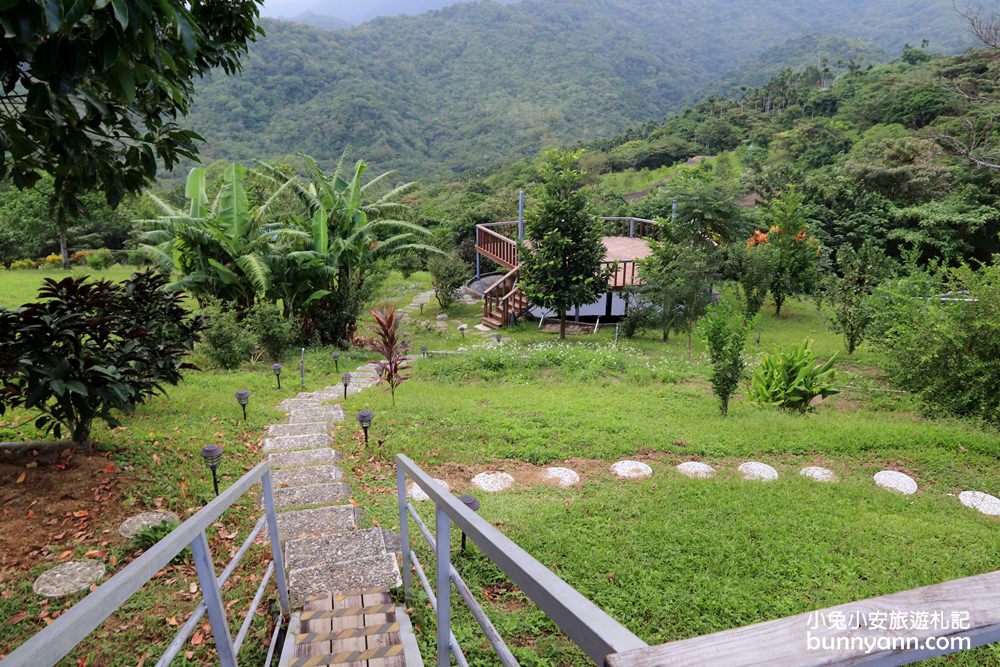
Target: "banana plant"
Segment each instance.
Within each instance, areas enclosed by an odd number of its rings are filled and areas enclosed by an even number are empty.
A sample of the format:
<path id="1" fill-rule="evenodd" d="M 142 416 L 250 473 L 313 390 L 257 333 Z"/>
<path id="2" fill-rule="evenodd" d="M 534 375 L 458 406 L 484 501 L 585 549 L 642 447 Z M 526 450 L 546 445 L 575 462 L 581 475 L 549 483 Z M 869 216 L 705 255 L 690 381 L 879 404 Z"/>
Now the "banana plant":
<path id="1" fill-rule="evenodd" d="M 164 214 L 156 220 L 139 221 L 140 227 L 145 229 L 143 249 L 166 271 L 175 274 L 176 280 L 169 287 L 187 291 L 200 300 L 214 297 L 240 310 L 250 307 L 258 297 L 265 297 L 273 286 L 273 260 L 277 254 L 293 250 L 312 241 L 308 230 L 268 224 L 268 210 L 286 188 L 280 188 L 256 209 L 251 209 L 243 182 L 246 170 L 240 165 L 233 164 L 226 167 L 218 194 L 210 205 L 205 168 L 192 168 L 184 189 L 190 205 L 187 212 L 176 209 L 152 196 Z"/>

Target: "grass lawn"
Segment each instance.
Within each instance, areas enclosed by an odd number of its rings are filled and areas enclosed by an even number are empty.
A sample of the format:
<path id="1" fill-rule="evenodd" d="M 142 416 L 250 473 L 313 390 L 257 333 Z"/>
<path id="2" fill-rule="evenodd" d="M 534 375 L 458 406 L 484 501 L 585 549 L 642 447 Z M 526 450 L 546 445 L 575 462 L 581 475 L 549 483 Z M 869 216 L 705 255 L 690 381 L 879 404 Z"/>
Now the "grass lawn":
<path id="1" fill-rule="evenodd" d="M 95 275 L 115 281 L 120 281 L 129 277 L 137 268 L 129 266 L 115 265 L 115 266 L 96 272 L 85 267 L 76 267 L 68 271 L 63 269 L 47 268 L 19 270 L 0 270 L 0 307 L 12 308 L 35 300 L 40 286 L 45 278 L 50 278 L 57 281 L 69 276 L 77 277 Z"/>
<path id="2" fill-rule="evenodd" d="M 345 430 L 339 437 L 363 483 L 359 499 L 385 527 L 397 527 L 391 456 L 399 450 L 451 485 L 453 493 L 472 493 L 484 502 L 479 513 L 650 644 L 681 639 L 1000 568 L 1000 522 L 963 507 L 954 496 L 966 489 L 1000 493 L 1000 437 L 996 431 L 958 420 L 924 420 L 908 397 L 888 392 L 877 369 L 877 354 L 865 348 L 840 365 L 851 388 L 805 416 L 755 407 L 738 397 L 728 418 L 721 418 L 707 382 L 708 367 L 699 343 L 689 361 L 684 339 L 664 345 L 652 333 L 614 348 L 610 331 L 561 345 L 526 325 L 499 349 L 474 347 L 467 356 L 440 355 L 418 363 L 414 379 L 401 387 L 395 408 L 383 392 L 351 397 L 347 412 L 368 407 L 375 411 L 374 444 L 362 453 L 355 434 Z M 583 656 L 484 559 L 474 552 L 456 564 L 525 664 L 582 664 Z M 761 318 L 761 344 L 750 343 L 750 355 L 810 338 L 823 357 L 842 349 L 840 339 L 826 332 L 812 305 L 795 303 L 780 321 L 768 313 Z M 916 477 L 922 490 L 910 498 L 876 488 L 871 475 L 885 467 L 905 471 Z M 516 490 L 494 496 L 473 491 L 469 479 L 487 470 L 506 470 L 519 481 Z M 492 664 L 474 621 L 466 614 L 455 631 L 474 664 Z M 606 468 L 621 457 L 649 462 L 656 474 L 644 482 L 618 482 Z M 573 489 L 556 489 L 538 482 L 546 464 L 565 465 L 580 471 L 584 483 Z M 782 477 L 771 484 L 745 482 L 734 469 L 751 458 L 775 465 Z M 720 470 L 716 480 L 689 480 L 672 469 L 678 462 L 703 459 Z M 1000 649 L 986 648 L 940 662 L 968 665 L 1000 665 Z M 818 484 L 796 474 L 806 465 L 829 466 L 842 478 L 837 485 Z M 432 629 L 433 619 L 425 605 L 417 619 Z M 424 549 L 422 561 L 428 569 L 434 558 Z"/>

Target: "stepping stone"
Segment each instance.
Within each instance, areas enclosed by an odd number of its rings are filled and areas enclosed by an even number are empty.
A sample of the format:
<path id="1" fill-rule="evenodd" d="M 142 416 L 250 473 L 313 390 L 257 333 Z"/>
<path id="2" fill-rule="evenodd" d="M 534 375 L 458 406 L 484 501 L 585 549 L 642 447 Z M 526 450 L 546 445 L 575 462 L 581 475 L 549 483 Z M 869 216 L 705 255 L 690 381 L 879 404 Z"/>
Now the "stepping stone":
<path id="1" fill-rule="evenodd" d="M 563 467 L 551 467 L 546 469 L 544 480 L 555 484 L 561 487 L 570 487 L 580 483 L 580 475 L 571 469 Z"/>
<path id="2" fill-rule="evenodd" d="M 308 435 L 328 435 L 330 431 L 330 425 L 325 421 L 316 421 L 318 422 L 291 424 L 279 424 L 271 425 L 267 431 L 267 435 L 274 437 L 299 436 Z"/>
<path id="3" fill-rule="evenodd" d="M 474 328 L 482 332 L 491 332 L 494 330 L 489 327 L 485 325 L 480 323 L 480 324 L 475 325 Z"/>
<path id="4" fill-rule="evenodd" d="M 265 438 L 262 451 L 265 453 L 280 452 L 285 452 L 310 449 L 327 448 L 332 444 L 332 437 L 325 433 L 323 434 L 301 435 L 285 436 L 269 438 Z"/>
<path id="5" fill-rule="evenodd" d="M 711 466 L 701 462 L 690 461 L 679 464 L 676 468 L 681 474 L 687 477 L 697 479 L 706 479 L 714 477 L 716 473 L 715 469 Z"/>
<path id="6" fill-rule="evenodd" d="M 877 485 L 888 490 L 907 495 L 915 494 L 918 490 L 918 486 L 915 480 L 906 474 L 897 471 L 885 470 L 875 474 L 873 478 Z"/>
<path id="7" fill-rule="evenodd" d="M 650 477 L 653 473 L 652 468 L 646 464 L 641 462 L 629 460 L 624 460 L 615 463 L 610 468 L 613 474 L 622 479 L 641 479 Z"/>
<path id="8" fill-rule="evenodd" d="M 411 499 L 415 501 L 423 501 L 430 500 L 430 497 L 425 493 L 423 489 L 414 482 L 410 482 L 408 485 L 408 494 Z M 450 486 L 446 481 L 434 478 L 434 481 L 438 483 L 446 491 L 450 491 Z"/>
<path id="9" fill-rule="evenodd" d="M 472 485 L 481 490 L 491 493 L 497 493 L 511 489 L 515 484 L 514 478 L 506 472 L 485 472 L 477 475 L 471 480 Z"/>
<path id="10" fill-rule="evenodd" d="M 268 459 L 273 470 L 292 468 L 299 468 L 320 465 L 332 465 L 339 461 L 339 453 L 329 448 L 316 449 L 269 454 Z"/>
<path id="11" fill-rule="evenodd" d="M 402 585 L 399 569 L 395 555 L 389 553 L 378 556 L 374 556 L 332 566 L 319 566 L 295 569 L 289 572 L 289 586 L 293 606 L 300 606 L 308 597 L 333 591 L 342 591 L 395 588 Z"/>
<path id="12" fill-rule="evenodd" d="M 335 535 L 293 540 L 288 541 L 285 547 L 285 565 L 290 570 L 308 567 L 335 565 L 341 563 L 381 555 L 387 552 L 385 542 L 381 528 L 369 528 Z"/>
<path id="13" fill-rule="evenodd" d="M 439 322 L 444 322 L 448 320 L 449 319 L 448 315 L 444 313 L 441 313 L 436 316 L 436 320 Z"/>
<path id="14" fill-rule="evenodd" d="M 838 476 L 831 470 L 823 467 L 813 466 L 809 466 L 800 470 L 800 475 L 818 482 L 827 483 L 834 483 L 838 481 Z"/>
<path id="15" fill-rule="evenodd" d="M 778 479 L 779 475 L 777 471 L 770 465 L 759 462 L 752 461 L 741 464 L 738 469 L 742 474 L 745 480 L 754 481 L 773 481 Z"/>
<path id="16" fill-rule="evenodd" d="M 989 516 L 1000 516 L 1000 498 L 981 492 L 975 491 L 965 491 L 959 494 L 959 499 L 961 503 L 967 507 L 978 510 L 980 512 Z"/>
<path id="17" fill-rule="evenodd" d="M 342 504 L 349 497 L 351 492 L 349 487 L 346 483 L 338 482 L 312 485 L 298 487 L 280 488 L 273 489 L 275 504 L 277 509 L 302 508 L 314 506 Z"/>
<path id="18" fill-rule="evenodd" d="M 310 537 L 349 532 L 356 528 L 356 512 L 352 506 L 347 505 L 305 510 L 299 510 L 277 513 L 277 521 L 280 538 L 282 542 Z"/>
<path id="19" fill-rule="evenodd" d="M 329 465 L 295 468 L 272 471 L 272 484 L 273 488 L 322 484 L 339 480 L 344 476 L 340 467 Z"/>
<path id="20" fill-rule="evenodd" d="M 290 411 L 289 423 L 293 424 L 300 423 L 310 423 L 320 421 L 335 422 L 344 420 L 344 414 L 343 409 L 338 406 L 332 406 L 328 407 L 307 409 L 298 409 Z"/>
<path id="21" fill-rule="evenodd" d="M 105 564 L 96 560 L 83 560 L 81 561 L 71 561 L 57 566 L 45 572 L 36 579 L 33 585 L 33 590 L 36 594 L 49 598 L 57 598 L 88 590 L 90 586 L 100 580 L 105 575 Z"/>
<path id="22" fill-rule="evenodd" d="M 169 522 L 180 522 L 179 516 L 172 512 L 160 511 L 142 513 L 131 517 L 121 524 L 119 528 L 119 533 L 125 538 L 130 540 L 145 529 Z"/>

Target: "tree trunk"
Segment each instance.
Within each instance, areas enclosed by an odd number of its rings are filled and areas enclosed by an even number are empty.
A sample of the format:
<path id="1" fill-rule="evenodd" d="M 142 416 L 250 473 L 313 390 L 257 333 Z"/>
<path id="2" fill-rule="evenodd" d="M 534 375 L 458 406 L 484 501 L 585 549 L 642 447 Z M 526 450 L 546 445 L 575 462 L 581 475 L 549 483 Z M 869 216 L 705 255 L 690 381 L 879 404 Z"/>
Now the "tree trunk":
<path id="1" fill-rule="evenodd" d="M 775 307 L 775 316 L 780 318 L 782 306 L 785 299 L 784 295 L 774 295 Z"/>
<path id="2" fill-rule="evenodd" d="M 669 342 L 669 335 L 670 331 L 669 328 L 664 328 L 662 332 L 662 341 L 665 343 Z"/>
<path id="3" fill-rule="evenodd" d="M 689 324 L 687 330 L 687 348 L 688 358 L 690 359 L 692 358 L 692 354 L 693 324 Z"/>
<path id="4" fill-rule="evenodd" d="M 68 247 L 66 213 L 61 206 L 57 214 L 57 220 L 59 240 L 61 261 L 63 269 L 68 270 L 70 266 Z"/>
<path id="5" fill-rule="evenodd" d="M 566 315 L 565 311 L 559 311 L 560 327 L 560 340 L 564 340 L 566 337 Z"/>

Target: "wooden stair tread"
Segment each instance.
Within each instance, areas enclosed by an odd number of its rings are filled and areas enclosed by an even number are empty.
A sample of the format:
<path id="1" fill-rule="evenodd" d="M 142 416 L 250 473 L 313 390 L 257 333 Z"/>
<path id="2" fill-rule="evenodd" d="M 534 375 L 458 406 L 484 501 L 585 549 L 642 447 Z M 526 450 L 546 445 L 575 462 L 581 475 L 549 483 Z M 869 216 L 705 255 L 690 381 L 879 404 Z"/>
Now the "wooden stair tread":
<path id="1" fill-rule="evenodd" d="M 344 667 L 405 667 L 406 663 L 400 635 L 401 625 L 397 618 L 396 607 L 387 589 L 375 588 L 338 593 L 327 593 L 309 598 L 300 617 L 301 627 L 296 639 L 295 658 L 289 663 L 289 667 L 323 667 L 329 665 Z"/>

